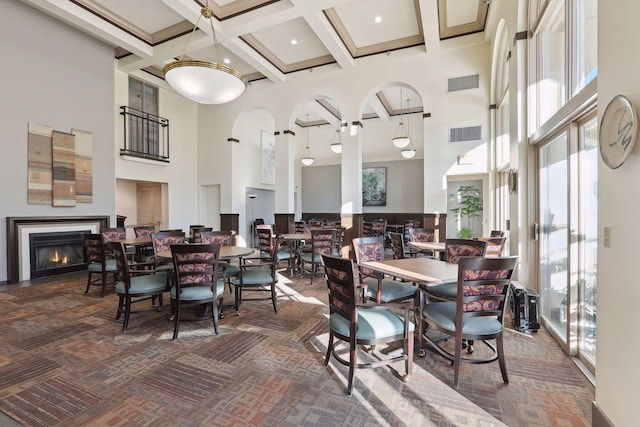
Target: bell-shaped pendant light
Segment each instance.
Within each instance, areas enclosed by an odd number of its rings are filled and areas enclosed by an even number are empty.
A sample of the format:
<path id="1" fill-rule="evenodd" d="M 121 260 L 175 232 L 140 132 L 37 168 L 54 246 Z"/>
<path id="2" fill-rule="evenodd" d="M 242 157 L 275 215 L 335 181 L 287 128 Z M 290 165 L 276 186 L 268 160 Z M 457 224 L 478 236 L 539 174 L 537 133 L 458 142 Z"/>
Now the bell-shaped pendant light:
<path id="1" fill-rule="evenodd" d="M 334 136 L 332 143 L 330 144 L 330 148 L 334 154 L 341 154 L 342 152 L 341 130 L 341 123 L 339 119 L 335 135 Z"/>
<path id="2" fill-rule="evenodd" d="M 393 139 L 392 140 L 394 146 L 401 149 L 407 147 L 411 142 L 411 137 L 410 139 L 408 128 L 405 128 L 402 115 L 402 111 L 401 110 L 400 121 L 399 126 Z M 400 89 L 400 104 L 401 104 L 400 108 L 402 108 L 402 86 Z"/>
<path id="3" fill-rule="evenodd" d="M 314 163 L 314 159 L 311 155 L 309 147 L 309 141 L 308 120 L 308 114 L 306 114 L 306 121 L 307 125 L 306 134 L 306 147 L 304 155 L 301 159 L 302 164 L 306 166 L 310 166 Z"/>
<path id="4" fill-rule="evenodd" d="M 410 138 L 408 138 L 409 140 L 408 144 L 401 150 L 401 154 L 403 158 L 408 159 L 412 158 L 416 155 L 416 151 Z M 409 135 L 409 115 L 407 112 L 407 135 Z M 405 101 L 407 102 L 407 106 L 406 110 L 408 113 L 409 107 L 409 98 Z"/>
<path id="5" fill-rule="evenodd" d="M 178 60 L 164 65 L 163 74 L 168 84 L 181 95 L 193 101 L 204 104 L 220 104 L 232 101 L 243 93 L 247 85 L 247 79 L 239 72 L 221 63 L 219 47 L 213 25 L 213 12 L 208 6 L 208 0 L 206 5 L 201 8 L 201 14 Z M 187 59 L 182 59 L 187 48 L 197 28 L 200 21 L 203 17 L 209 20 L 217 62 Z"/>

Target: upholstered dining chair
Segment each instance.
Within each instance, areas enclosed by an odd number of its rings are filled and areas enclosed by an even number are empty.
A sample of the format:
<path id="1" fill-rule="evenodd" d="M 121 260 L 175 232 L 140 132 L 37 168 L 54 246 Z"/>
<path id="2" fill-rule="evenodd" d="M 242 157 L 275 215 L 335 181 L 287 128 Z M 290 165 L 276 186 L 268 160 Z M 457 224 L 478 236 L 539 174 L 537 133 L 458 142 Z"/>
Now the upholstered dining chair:
<path id="1" fill-rule="evenodd" d="M 235 291 L 235 307 L 236 315 L 239 316 L 239 312 L 240 304 L 244 301 L 271 300 L 275 312 L 278 312 L 276 287 L 279 277 L 277 270 L 277 255 L 280 239 L 276 238 L 272 246 L 269 259 L 263 258 L 258 259 L 251 263 L 247 262 L 243 263 L 240 267 L 240 272 L 238 276 L 234 281 Z M 243 295 L 246 292 L 258 292 L 269 293 L 269 296 L 248 298 Z"/>
<path id="2" fill-rule="evenodd" d="M 498 257 L 503 256 L 505 244 L 506 244 L 506 237 L 478 237 L 477 240 L 483 241 L 487 242 L 487 247 L 486 251 L 485 256 L 490 257 Z"/>
<path id="3" fill-rule="evenodd" d="M 191 243 L 202 243 L 202 238 L 201 236 L 203 232 L 212 231 L 213 231 L 213 227 L 201 227 L 197 228 L 193 228 L 191 231 L 190 238 Z"/>
<path id="4" fill-rule="evenodd" d="M 509 383 L 504 354 L 503 339 L 505 304 L 513 272 L 517 263 L 517 257 L 495 258 L 462 256 L 459 260 L 458 265 L 457 296 L 455 301 L 432 302 L 423 306 L 417 313 L 419 317 L 418 330 L 420 356 L 424 356 L 424 341 L 428 343 L 430 348 L 453 363 L 454 371 L 453 385 L 457 389 L 461 362 L 480 363 L 487 363 L 498 360 L 504 383 Z M 462 357 L 463 341 L 482 341 L 491 351 L 490 356 L 481 358 Z M 447 336 L 454 336 L 453 351 L 444 347 L 447 341 L 438 340 L 431 336 L 431 330 L 436 330 Z M 495 347 L 490 343 L 493 339 L 496 343 Z M 427 329 L 423 328 L 423 324 L 428 325 Z"/>
<path id="5" fill-rule="evenodd" d="M 166 286 L 167 280 L 167 272 L 157 272 L 154 270 L 138 270 L 132 271 L 127 261 L 125 248 L 122 242 L 111 242 L 107 243 L 113 255 L 117 268 L 119 281 L 116 285 L 116 293 L 119 298 L 116 320 L 119 320 L 124 313 L 122 329 L 123 332 L 127 330 L 131 313 L 136 312 L 154 310 L 159 310 L 162 305 L 162 294 L 167 290 Z M 132 310 L 132 304 L 141 302 L 151 300 L 151 306 L 146 309 Z M 159 302 L 156 307 L 156 300 Z"/>
<path id="6" fill-rule="evenodd" d="M 434 242 L 435 231 L 433 229 L 417 228 L 410 227 L 407 231 L 410 242 Z M 414 257 L 421 253 L 430 256 L 434 255 L 433 251 L 417 251 L 412 248 L 410 250 L 410 255 Z"/>
<path id="7" fill-rule="evenodd" d="M 504 231 L 500 230 L 491 230 L 490 235 L 490 237 L 504 237 Z"/>
<path id="8" fill-rule="evenodd" d="M 322 260 L 321 255 L 332 255 L 335 247 L 336 233 L 336 229 L 317 229 L 315 230 L 311 230 L 311 252 L 306 253 L 302 253 L 301 258 L 303 272 L 305 264 L 311 264 L 311 268 L 310 272 L 311 276 L 311 284 L 313 284 L 313 280 L 315 275 L 322 266 Z"/>
<path id="9" fill-rule="evenodd" d="M 416 296 L 417 288 L 411 284 L 394 280 L 387 278 L 382 274 L 360 265 L 365 262 L 384 261 L 384 245 L 382 236 L 378 237 L 361 237 L 352 239 L 357 264 L 359 267 L 359 276 L 360 282 L 367 285 L 366 297 L 381 303 L 387 303 L 412 299 Z"/>
<path id="10" fill-rule="evenodd" d="M 230 231 L 205 231 L 201 233 L 201 243 L 211 244 L 212 243 L 217 243 L 221 246 L 233 246 L 234 240 L 234 234 Z M 219 265 L 222 270 L 224 270 L 224 277 L 227 281 L 229 286 L 229 290 L 232 291 L 232 279 L 237 277 L 240 272 L 239 261 L 238 265 L 232 263 L 228 261 L 219 261 Z"/>
<path id="11" fill-rule="evenodd" d="M 107 252 L 108 248 L 105 247 L 105 241 L 101 233 L 88 233 L 83 235 L 83 243 L 89 265 L 87 269 L 88 273 L 86 289 L 84 294 L 87 294 L 92 285 L 101 286 L 101 296 L 104 297 L 107 284 L 115 285 L 118 274 L 117 268 L 115 260 L 111 258 L 107 259 Z M 108 275 L 112 275 L 112 280 L 108 281 Z"/>
<path id="12" fill-rule="evenodd" d="M 389 232 L 388 235 L 390 241 L 394 259 L 401 259 L 406 258 L 409 254 L 406 253 L 403 234 L 393 232 Z"/>
<path id="13" fill-rule="evenodd" d="M 359 303 L 361 287 L 358 285 L 357 272 L 352 259 L 322 255 L 328 291 L 330 314 L 329 320 L 330 332 L 324 364 L 327 368 L 332 353 L 337 361 L 349 368 L 347 390 L 348 395 L 352 394 L 356 368 L 373 368 L 404 360 L 406 373 L 401 379 L 406 382 L 412 372 L 414 337 L 414 325 L 410 320 L 410 315 L 413 305 L 409 302 L 389 304 Z M 402 354 L 389 355 L 377 350 L 378 346 L 402 341 Z M 368 361 L 358 362 L 357 350 L 363 346 L 371 346 L 375 357 Z M 335 338 L 348 344 L 349 358 L 345 359 L 336 349 L 339 345 L 334 343 Z"/>
<path id="14" fill-rule="evenodd" d="M 172 286 L 170 292 L 171 303 L 174 320 L 174 328 L 173 339 L 178 338 L 179 330 L 181 321 L 186 320 L 183 316 L 183 305 L 203 305 L 210 310 L 215 334 L 219 336 L 219 314 L 222 308 L 224 289 L 224 272 L 220 270 L 219 261 L 220 243 L 195 243 L 193 244 L 171 244 L 171 250 L 176 281 Z M 194 320 L 204 320 L 202 317 Z"/>
<path id="15" fill-rule="evenodd" d="M 110 228 L 102 229 L 100 234 L 102 234 L 104 241 L 121 240 L 126 239 L 126 229 L 123 227 L 119 227 L 115 228 Z"/>

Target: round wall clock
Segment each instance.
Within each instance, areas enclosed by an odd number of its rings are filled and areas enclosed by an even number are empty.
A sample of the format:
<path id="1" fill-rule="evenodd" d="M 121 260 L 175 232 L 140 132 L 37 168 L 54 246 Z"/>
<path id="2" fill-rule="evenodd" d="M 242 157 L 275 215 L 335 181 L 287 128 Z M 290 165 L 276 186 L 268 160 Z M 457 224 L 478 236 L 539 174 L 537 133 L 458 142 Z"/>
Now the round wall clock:
<path id="1" fill-rule="evenodd" d="M 638 134 L 638 119 L 635 108 L 627 98 L 621 94 L 613 98 L 607 106 L 602 117 L 599 130 L 599 144 L 600 154 L 605 164 L 609 167 L 613 169 L 620 167 L 624 162 L 631 152 Z"/>

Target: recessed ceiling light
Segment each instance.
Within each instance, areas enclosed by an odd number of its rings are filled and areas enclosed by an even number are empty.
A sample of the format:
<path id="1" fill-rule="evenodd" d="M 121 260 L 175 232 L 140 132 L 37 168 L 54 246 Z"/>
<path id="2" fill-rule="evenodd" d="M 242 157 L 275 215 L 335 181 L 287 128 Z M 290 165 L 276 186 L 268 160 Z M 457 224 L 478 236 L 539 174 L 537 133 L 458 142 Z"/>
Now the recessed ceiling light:
<path id="1" fill-rule="evenodd" d="M 226 64 L 229 64 L 231 61 L 230 62 L 229 58 L 224 58 L 223 62 Z"/>
<path id="2" fill-rule="evenodd" d="M 378 16 L 375 16 L 374 21 L 375 23 L 379 23 L 382 22 L 382 17 L 380 15 L 376 15 Z"/>
<path id="3" fill-rule="evenodd" d="M 290 44 L 293 45 L 297 45 L 298 43 L 299 42 L 295 39 L 291 39 Z"/>

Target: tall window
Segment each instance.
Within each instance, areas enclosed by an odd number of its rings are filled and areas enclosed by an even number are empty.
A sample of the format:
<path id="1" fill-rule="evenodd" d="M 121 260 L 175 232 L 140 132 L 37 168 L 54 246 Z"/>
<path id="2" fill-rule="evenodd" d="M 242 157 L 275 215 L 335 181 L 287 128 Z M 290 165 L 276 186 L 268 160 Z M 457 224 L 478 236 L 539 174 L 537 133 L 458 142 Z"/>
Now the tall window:
<path id="1" fill-rule="evenodd" d="M 597 0 L 531 0 L 530 5 L 529 76 L 529 108 L 530 142 L 536 146 L 537 162 L 537 208 L 536 229 L 538 237 L 538 285 L 541 292 L 542 315 L 546 325 L 567 352 L 578 357 L 589 370 L 595 372 L 597 269 L 597 178 L 598 154 L 597 145 L 598 121 L 596 116 L 597 72 Z"/>
<path id="2" fill-rule="evenodd" d="M 156 156 L 160 154 L 159 129 L 159 123 L 155 120 L 149 119 L 157 117 L 158 113 L 158 88 L 147 84 L 144 82 L 131 78 L 129 80 L 129 109 L 131 113 L 129 117 L 129 127 L 130 149 L 137 152 Z"/>

